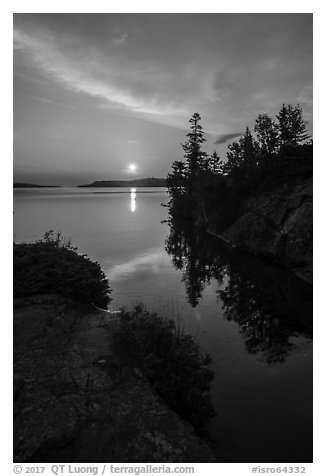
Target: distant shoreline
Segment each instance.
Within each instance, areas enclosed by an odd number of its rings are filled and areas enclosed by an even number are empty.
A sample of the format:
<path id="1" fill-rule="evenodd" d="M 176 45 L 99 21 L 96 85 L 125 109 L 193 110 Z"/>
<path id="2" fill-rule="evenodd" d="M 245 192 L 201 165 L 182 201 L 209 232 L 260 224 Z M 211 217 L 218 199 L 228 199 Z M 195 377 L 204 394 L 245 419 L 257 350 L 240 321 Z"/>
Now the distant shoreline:
<path id="1" fill-rule="evenodd" d="M 81 185 L 76 185 L 68 188 L 96 188 L 131 187 L 149 187 L 153 188 L 160 187 L 167 187 L 166 178 L 158 178 L 152 177 L 150 178 L 143 178 L 131 180 L 113 180 L 95 181 L 89 184 Z M 25 183 L 16 182 L 13 184 L 13 188 L 62 188 L 62 185 L 44 185 Z"/>
<path id="2" fill-rule="evenodd" d="M 151 178 L 145 178 L 130 180 L 114 180 L 96 181 L 90 184 L 82 185 L 78 185 L 79 188 L 114 187 L 166 187 L 166 178 L 157 178 L 153 177 Z"/>
<path id="3" fill-rule="evenodd" d="M 13 188 L 61 188 L 61 184 L 60 186 L 56 185 L 41 185 L 25 183 L 14 183 L 13 186 Z"/>

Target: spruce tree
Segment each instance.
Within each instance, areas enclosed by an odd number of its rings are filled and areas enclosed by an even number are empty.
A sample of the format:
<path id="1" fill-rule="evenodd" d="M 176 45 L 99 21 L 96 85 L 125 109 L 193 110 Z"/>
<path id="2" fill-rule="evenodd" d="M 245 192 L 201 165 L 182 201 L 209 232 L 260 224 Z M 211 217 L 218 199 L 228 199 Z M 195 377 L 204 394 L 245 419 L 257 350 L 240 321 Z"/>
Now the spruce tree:
<path id="1" fill-rule="evenodd" d="M 295 146 L 299 145 L 303 142 L 307 141 L 310 137 L 306 128 L 306 126 L 302 116 L 302 108 L 298 105 L 294 107 L 290 104 L 285 106 L 284 102 L 279 113 L 276 117 L 278 121 L 278 127 L 280 144 L 281 148 L 288 146 Z"/>
<path id="2" fill-rule="evenodd" d="M 172 197 L 176 198 L 184 193 L 186 185 L 187 175 L 188 175 L 186 165 L 183 161 L 175 161 L 172 165 L 172 169 L 169 173 L 167 177 L 167 184 L 169 192 Z"/>
<path id="3" fill-rule="evenodd" d="M 256 120 L 254 129 L 256 133 L 258 141 L 260 152 L 263 157 L 270 156 L 277 152 L 278 142 L 278 128 L 276 123 L 265 113 L 261 113 Z"/>
<path id="4" fill-rule="evenodd" d="M 201 117 L 200 117 L 199 113 L 194 113 L 190 120 L 189 120 L 191 132 L 187 133 L 188 140 L 182 145 L 185 155 L 187 165 L 189 172 L 189 178 L 192 183 L 195 180 L 199 173 L 203 162 L 207 154 L 201 150 L 201 145 L 205 140 L 202 126 L 200 124 Z"/>

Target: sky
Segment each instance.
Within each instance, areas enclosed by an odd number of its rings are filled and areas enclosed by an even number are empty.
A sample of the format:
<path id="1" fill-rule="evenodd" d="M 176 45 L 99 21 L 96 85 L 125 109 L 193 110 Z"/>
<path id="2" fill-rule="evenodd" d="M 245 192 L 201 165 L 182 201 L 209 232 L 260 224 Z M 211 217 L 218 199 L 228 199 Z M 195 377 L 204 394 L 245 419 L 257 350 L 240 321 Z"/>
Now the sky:
<path id="1" fill-rule="evenodd" d="M 14 132 L 14 182 L 73 186 L 99 180 L 166 176 L 174 160 L 181 160 L 183 156 L 182 144 L 189 129 L 189 119 L 195 111 L 200 113 L 206 140 L 203 148 L 209 153 L 216 151 L 225 159 L 228 144 L 237 139 L 247 126 L 253 129 L 255 119 L 261 111 L 275 116 L 283 103 L 301 104 L 308 128 L 312 134 L 312 14 L 185 14 L 14 14 Z"/>

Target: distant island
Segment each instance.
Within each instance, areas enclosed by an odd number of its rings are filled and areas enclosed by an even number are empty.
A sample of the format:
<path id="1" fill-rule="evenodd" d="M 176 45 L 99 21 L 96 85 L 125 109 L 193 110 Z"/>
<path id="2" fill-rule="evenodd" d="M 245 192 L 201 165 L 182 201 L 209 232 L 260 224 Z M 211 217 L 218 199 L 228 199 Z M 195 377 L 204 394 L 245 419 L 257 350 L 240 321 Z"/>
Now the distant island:
<path id="1" fill-rule="evenodd" d="M 13 186 L 15 188 L 59 188 L 62 186 L 44 185 L 40 185 L 24 183 L 14 183 Z"/>
<path id="2" fill-rule="evenodd" d="M 90 184 L 83 185 L 79 185 L 80 188 L 85 187 L 143 187 L 166 187 L 166 178 L 156 178 L 145 178 L 130 180 L 118 180 L 100 181 L 96 181 Z"/>

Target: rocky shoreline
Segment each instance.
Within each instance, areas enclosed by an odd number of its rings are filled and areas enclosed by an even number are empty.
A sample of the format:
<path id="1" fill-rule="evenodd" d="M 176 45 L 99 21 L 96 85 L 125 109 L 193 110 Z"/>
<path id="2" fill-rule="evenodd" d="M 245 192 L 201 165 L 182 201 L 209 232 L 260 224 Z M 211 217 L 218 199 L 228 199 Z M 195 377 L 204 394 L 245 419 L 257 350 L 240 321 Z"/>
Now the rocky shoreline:
<path id="1" fill-rule="evenodd" d="M 267 191 L 251 198 L 244 204 L 241 216 L 233 225 L 222 233 L 223 237 L 248 252 L 283 265 L 289 268 L 300 277 L 308 282 L 312 282 L 313 276 L 312 258 L 313 254 L 313 242 L 312 238 L 313 228 L 312 222 L 313 212 L 313 186 L 311 178 L 302 183 L 299 179 L 296 183 L 290 185 L 284 184 L 277 188 L 271 193 Z"/>
<path id="2" fill-rule="evenodd" d="M 57 295 L 39 295 L 15 300 L 14 313 L 14 462 L 176 462 L 214 462 L 215 458 L 207 444 L 198 437 L 191 425 L 183 420 L 163 402 L 139 370 L 121 365 L 114 354 L 111 337 L 118 318 L 112 318 L 108 313 Z"/>
<path id="3" fill-rule="evenodd" d="M 294 159 L 283 165 L 283 176 L 273 176 L 264 182 L 255 191 L 245 195 L 237 210 L 236 219 L 230 224 L 226 226 L 219 225 L 219 214 L 221 210 L 221 206 L 228 207 L 227 203 L 217 204 L 215 209 L 210 202 L 208 207 L 203 200 L 200 214 L 195 215 L 195 224 L 200 227 L 204 227 L 208 233 L 215 236 L 228 244 L 251 254 L 288 268 L 306 282 L 312 283 L 313 277 L 313 185 L 312 160 L 300 161 Z"/>

